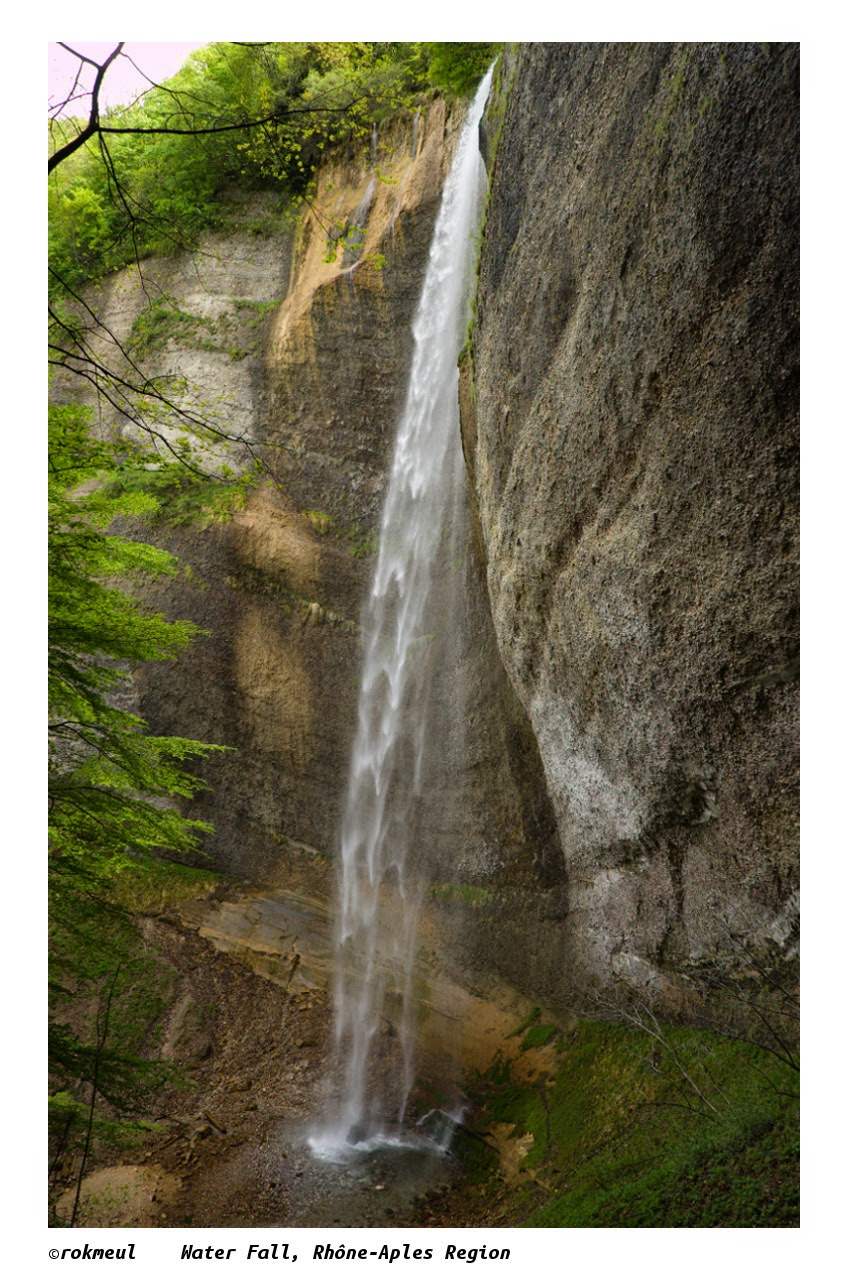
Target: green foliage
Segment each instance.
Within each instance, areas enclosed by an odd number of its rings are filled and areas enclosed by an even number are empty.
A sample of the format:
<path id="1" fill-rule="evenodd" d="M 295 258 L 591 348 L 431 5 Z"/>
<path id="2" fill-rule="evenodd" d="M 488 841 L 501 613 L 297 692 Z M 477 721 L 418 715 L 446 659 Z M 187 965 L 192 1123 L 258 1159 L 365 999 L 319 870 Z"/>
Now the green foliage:
<path id="1" fill-rule="evenodd" d="M 167 994 L 161 969 L 140 940 L 129 912 L 134 906 L 132 885 L 153 869 L 161 881 L 171 868 L 182 886 L 206 884 L 209 874 L 174 862 L 200 858 L 199 837 L 209 825 L 184 818 L 172 800 L 194 796 L 199 784 L 185 765 L 218 748 L 182 738 L 154 736 L 129 704 L 126 674 L 136 663 L 173 658 L 190 642 L 196 628 L 149 612 L 131 593 L 132 583 L 147 576 L 176 573 L 176 561 L 163 551 L 109 531 L 116 519 L 153 513 L 157 502 L 151 494 L 126 488 L 118 492 L 106 479 L 144 463 L 89 435 L 88 412 L 74 406 L 51 408 L 49 416 L 48 560 L 49 621 L 48 650 L 49 746 L 50 1066 L 58 1086 L 88 1081 L 116 1106 L 130 1106 L 139 1090 L 160 1084 L 168 1069 L 148 1054 Z"/>
<path id="2" fill-rule="evenodd" d="M 153 350 L 161 348 L 170 340 L 183 341 L 202 326 L 209 327 L 207 322 L 201 318 L 182 311 L 177 308 L 154 303 L 142 310 L 134 320 L 126 347 L 135 357 L 142 358 Z"/>
<path id="3" fill-rule="evenodd" d="M 471 96 L 488 68 L 497 55 L 501 47 L 499 43 L 431 42 L 423 45 L 428 58 L 427 77 L 430 84 L 437 88 L 461 97 Z"/>
<path id="4" fill-rule="evenodd" d="M 237 311 L 247 311 L 251 313 L 251 317 L 248 322 L 252 325 L 259 325 L 264 318 L 279 307 L 280 301 L 274 300 L 268 302 L 246 299 L 234 299 L 234 305 Z"/>
<path id="5" fill-rule="evenodd" d="M 543 1047 L 551 1041 L 558 1033 L 558 1028 L 552 1024 L 544 1024 L 540 1022 L 541 1010 L 536 1005 L 517 1028 L 511 1033 L 509 1038 L 523 1037 L 521 1045 L 522 1052 L 528 1049 Z"/>
<path id="6" fill-rule="evenodd" d="M 364 532 L 358 523 L 340 529 L 340 536 L 347 544 L 352 555 L 358 558 L 366 558 L 376 553 L 379 545 L 378 535 L 376 531 Z"/>
<path id="7" fill-rule="evenodd" d="M 631 1227 L 789 1226 L 798 1224 L 798 1117 L 797 1074 L 762 1049 L 710 1033 L 657 1025 L 658 1036 L 636 1026 L 581 1021 L 571 1032 L 558 1032 L 552 1067 L 534 1078 L 503 1060 L 473 1084 L 473 1092 L 482 1111 L 478 1128 L 484 1133 L 499 1123 L 513 1126 L 513 1135 L 530 1134 L 533 1141 L 523 1161 L 523 1183 L 512 1192 L 512 1220 L 526 1226 Z M 539 1027 L 537 1009 L 514 1034 L 526 1033 L 522 1053 L 532 1032 L 557 1030 Z"/>
<path id="8" fill-rule="evenodd" d="M 532 1026 L 537 1023 L 541 1015 L 541 1011 L 538 1006 L 534 1006 L 525 1018 L 514 1031 L 510 1033 L 510 1038 L 516 1037 L 523 1034 Z"/>
<path id="9" fill-rule="evenodd" d="M 558 1029 L 554 1025 L 540 1023 L 528 1029 L 522 1040 L 522 1051 L 533 1048 L 543 1047 L 555 1037 Z"/>
<path id="10" fill-rule="evenodd" d="M 194 524 L 201 528 L 225 522 L 236 512 L 245 509 L 248 491 L 258 483 L 260 476 L 258 466 L 235 476 L 225 468 L 221 477 L 210 477 L 158 460 L 143 466 L 126 466 L 116 469 L 105 483 L 107 495 L 141 498 L 152 503 L 142 514 L 154 525 L 163 523 L 173 526 Z"/>
<path id="11" fill-rule="evenodd" d="M 138 258 L 195 246 L 202 231 L 227 222 L 219 198 L 224 189 L 237 183 L 240 188 L 275 186 L 297 202 L 306 196 L 317 164 L 326 150 L 342 143 L 368 149 L 372 126 L 400 109 L 416 106 L 429 86 L 463 97 L 472 91 L 500 46 L 487 43 L 318 42 L 242 44 L 218 42 L 197 51 L 165 85 L 149 90 L 137 104 L 104 112 L 103 126 L 132 132 L 105 132 L 90 140 L 53 170 L 49 184 L 50 264 L 54 296 Z M 51 122 L 51 146 L 57 150 L 83 123 L 64 120 Z"/>
<path id="12" fill-rule="evenodd" d="M 315 532 L 321 537 L 326 537 L 343 545 L 357 558 L 366 558 L 375 553 L 378 547 L 378 535 L 374 532 L 365 532 L 357 522 L 351 525 L 340 525 L 327 513 L 316 511 L 305 511 L 304 514 Z"/>
<path id="13" fill-rule="evenodd" d="M 256 339 L 251 331 L 258 331 L 265 325 L 268 315 L 280 305 L 277 301 L 261 302 L 244 299 L 233 299 L 231 310 L 223 312 L 214 319 L 185 312 L 168 299 L 147 304 L 134 319 L 126 344 L 127 355 L 133 363 L 144 360 L 153 352 L 162 349 L 171 341 L 203 350 L 225 352 L 234 360 L 244 359 L 255 347 Z M 251 349 L 233 346 L 234 330 L 251 344 Z M 202 427 L 198 424 L 193 433 L 203 437 Z M 145 407 L 149 409 L 156 392 Z"/>
<path id="14" fill-rule="evenodd" d="M 304 514 L 312 527 L 319 536 L 323 536 L 333 533 L 336 527 L 335 523 L 332 518 L 326 513 L 318 511 L 305 511 Z"/>
<path id="15" fill-rule="evenodd" d="M 150 90 L 135 106 L 107 111 L 101 120 L 105 128 L 136 131 L 100 134 L 54 169 L 49 185 L 50 262 L 55 295 L 140 257 L 195 246 L 201 231 L 219 224 L 223 216 L 218 197 L 225 187 L 237 182 L 241 188 L 272 184 L 301 197 L 325 148 L 369 136 L 372 124 L 407 102 L 418 87 L 412 46 L 394 43 L 270 43 L 255 46 L 216 42 L 195 53 L 166 85 Z M 75 128 L 71 121 L 53 122 L 53 145 L 58 148 Z"/>
<path id="16" fill-rule="evenodd" d="M 86 1126 L 89 1108 L 68 1091 L 58 1091 L 50 1096 L 48 1104 L 48 1130 L 54 1141 L 59 1139 L 63 1131 L 80 1131 Z M 95 1135 L 113 1147 L 131 1149 L 138 1146 L 152 1133 L 157 1132 L 157 1126 L 151 1122 L 142 1120 L 118 1121 L 98 1116 L 94 1120 Z"/>
<path id="17" fill-rule="evenodd" d="M 435 883 L 430 886 L 429 892 L 431 897 L 438 901 L 446 903 L 457 903 L 473 909 L 479 909 L 491 901 L 492 897 L 492 891 L 481 887 L 464 883 Z"/>

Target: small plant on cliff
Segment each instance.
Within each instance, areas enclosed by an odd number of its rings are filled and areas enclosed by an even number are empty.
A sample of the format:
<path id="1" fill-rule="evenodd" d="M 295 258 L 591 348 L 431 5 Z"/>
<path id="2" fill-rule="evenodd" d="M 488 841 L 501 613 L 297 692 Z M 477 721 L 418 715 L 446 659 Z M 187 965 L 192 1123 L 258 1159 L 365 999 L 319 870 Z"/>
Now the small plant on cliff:
<path id="1" fill-rule="evenodd" d="M 200 317 L 184 312 L 175 306 L 153 303 L 139 313 L 132 326 L 127 347 L 136 357 L 142 358 L 154 350 L 162 348 L 170 340 L 184 341 L 200 327 L 210 328 L 209 322 Z"/>

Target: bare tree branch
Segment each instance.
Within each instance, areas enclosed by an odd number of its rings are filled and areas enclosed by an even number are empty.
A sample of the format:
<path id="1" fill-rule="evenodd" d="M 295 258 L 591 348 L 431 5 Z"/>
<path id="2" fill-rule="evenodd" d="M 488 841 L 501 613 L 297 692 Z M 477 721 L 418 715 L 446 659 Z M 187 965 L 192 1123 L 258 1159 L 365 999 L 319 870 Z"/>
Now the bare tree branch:
<path id="1" fill-rule="evenodd" d="M 48 174 L 83 145 L 100 129 L 99 96 L 104 76 L 110 65 L 122 50 L 124 42 L 119 42 L 101 65 L 95 62 L 60 42 L 61 46 L 81 61 L 98 68 L 91 94 L 91 105 L 88 123 L 77 136 L 51 155 L 48 160 Z M 79 77 L 79 72 L 75 83 L 75 87 Z"/>
<path id="2" fill-rule="evenodd" d="M 368 96 L 362 93 L 356 94 L 339 106 L 316 102 L 313 106 L 278 108 L 264 116 L 214 124 L 192 123 L 184 127 L 175 125 L 126 125 L 102 123 L 100 119 L 99 94 L 106 71 L 123 49 L 124 42 L 120 42 L 103 63 L 98 63 L 59 41 L 63 48 L 84 63 L 96 68 L 97 72 L 91 95 L 91 105 L 88 122 L 76 137 L 55 151 L 48 159 L 48 174 L 95 135 L 151 135 L 202 136 L 240 131 L 249 131 L 271 124 L 278 124 L 297 116 L 334 115 L 343 116 Z M 70 95 L 57 110 L 61 110 L 71 101 L 79 81 L 78 70 Z M 186 114 L 183 98 L 168 90 L 174 97 L 182 113 Z M 150 88 L 160 88 L 154 81 L 149 81 Z M 254 47 L 265 47 L 261 44 Z"/>

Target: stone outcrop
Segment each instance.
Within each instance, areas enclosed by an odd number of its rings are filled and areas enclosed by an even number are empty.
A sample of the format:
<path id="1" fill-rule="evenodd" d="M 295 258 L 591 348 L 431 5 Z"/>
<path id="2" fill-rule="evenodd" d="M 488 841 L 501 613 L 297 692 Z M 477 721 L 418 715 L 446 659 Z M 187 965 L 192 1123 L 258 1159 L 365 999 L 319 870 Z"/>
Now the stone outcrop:
<path id="1" fill-rule="evenodd" d="M 429 1068 L 434 1079 L 458 1084 L 465 1072 L 489 1070 L 497 1060 L 517 1060 L 514 1067 L 520 1078 L 530 1077 L 550 1064 L 553 1050 L 528 1052 L 515 1032 L 528 1014 L 526 994 L 490 974 L 471 991 L 469 983 L 459 981 L 456 966 L 445 950 L 444 914 L 425 902 L 419 917 L 419 944 L 415 970 L 417 1048 L 424 1075 Z M 327 892 L 319 880 L 312 896 L 282 888 L 271 892 L 218 895 L 189 902 L 178 908 L 173 918 L 264 979 L 299 996 L 331 990 L 334 959 L 333 932 Z M 390 1024 L 392 1010 L 389 1004 L 382 1030 L 390 1052 L 396 1052 L 396 1038 Z M 187 1021 L 177 1005 L 170 1021 L 178 1023 L 183 1042 L 192 1039 L 183 1026 Z M 386 900 L 384 909 L 398 911 L 398 903 Z"/>
<path id="2" fill-rule="evenodd" d="M 485 948 L 502 970 L 528 973 L 528 986 L 555 1004 L 621 980 L 670 1003 L 681 999 L 680 972 L 709 959 L 733 964 L 736 934 L 774 954 L 793 950 L 797 907 L 797 596 L 798 48 L 784 45 L 549 45 L 522 46 L 507 60 L 485 130 L 492 189 L 481 252 L 475 333 L 463 371 L 463 434 L 495 633 L 509 680 L 531 722 L 554 809 L 567 890 L 558 919 L 542 919 L 519 959 L 494 931 Z"/>

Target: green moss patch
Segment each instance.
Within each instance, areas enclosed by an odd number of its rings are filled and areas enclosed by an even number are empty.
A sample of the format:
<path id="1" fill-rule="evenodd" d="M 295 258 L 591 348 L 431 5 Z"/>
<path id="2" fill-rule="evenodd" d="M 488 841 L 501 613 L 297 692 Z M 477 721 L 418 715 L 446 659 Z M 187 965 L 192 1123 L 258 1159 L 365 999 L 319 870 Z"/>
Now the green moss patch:
<path id="1" fill-rule="evenodd" d="M 526 1080 L 520 1062 L 500 1062 L 472 1085 L 480 1111 L 478 1130 L 482 1135 L 497 1125 L 511 1124 L 513 1136 L 533 1135 L 520 1172 L 524 1184 L 513 1189 L 506 1212 L 511 1223 L 536 1227 L 644 1226 L 663 1227 L 795 1226 L 798 1220 L 798 1073 L 766 1051 L 704 1031 L 659 1026 L 659 1037 L 638 1027 L 583 1021 L 570 1033 L 541 1023 L 536 1009 L 515 1034 L 523 1034 L 522 1052 L 556 1040 L 556 1068 Z"/>
<path id="2" fill-rule="evenodd" d="M 430 896 L 437 901 L 445 903 L 457 903 L 470 908 L 480 908 L 491 901 L 493 895 L 490 890 L 474 885 L 463 883 L 435 883 L 430 886 Z"/>
<path id="3" fill-rule="evenodd" d="M 196 338 L 198 331 L 211 328 L 211 323 L 205 319 L 183 311 L 176 306 L 154 303 L 142 310 L 133 322 L 129 337 L 128 348 L 137 358 L 143 358 L 153 351 L 161 349 L 171 340 L 187 344 Z"/>

